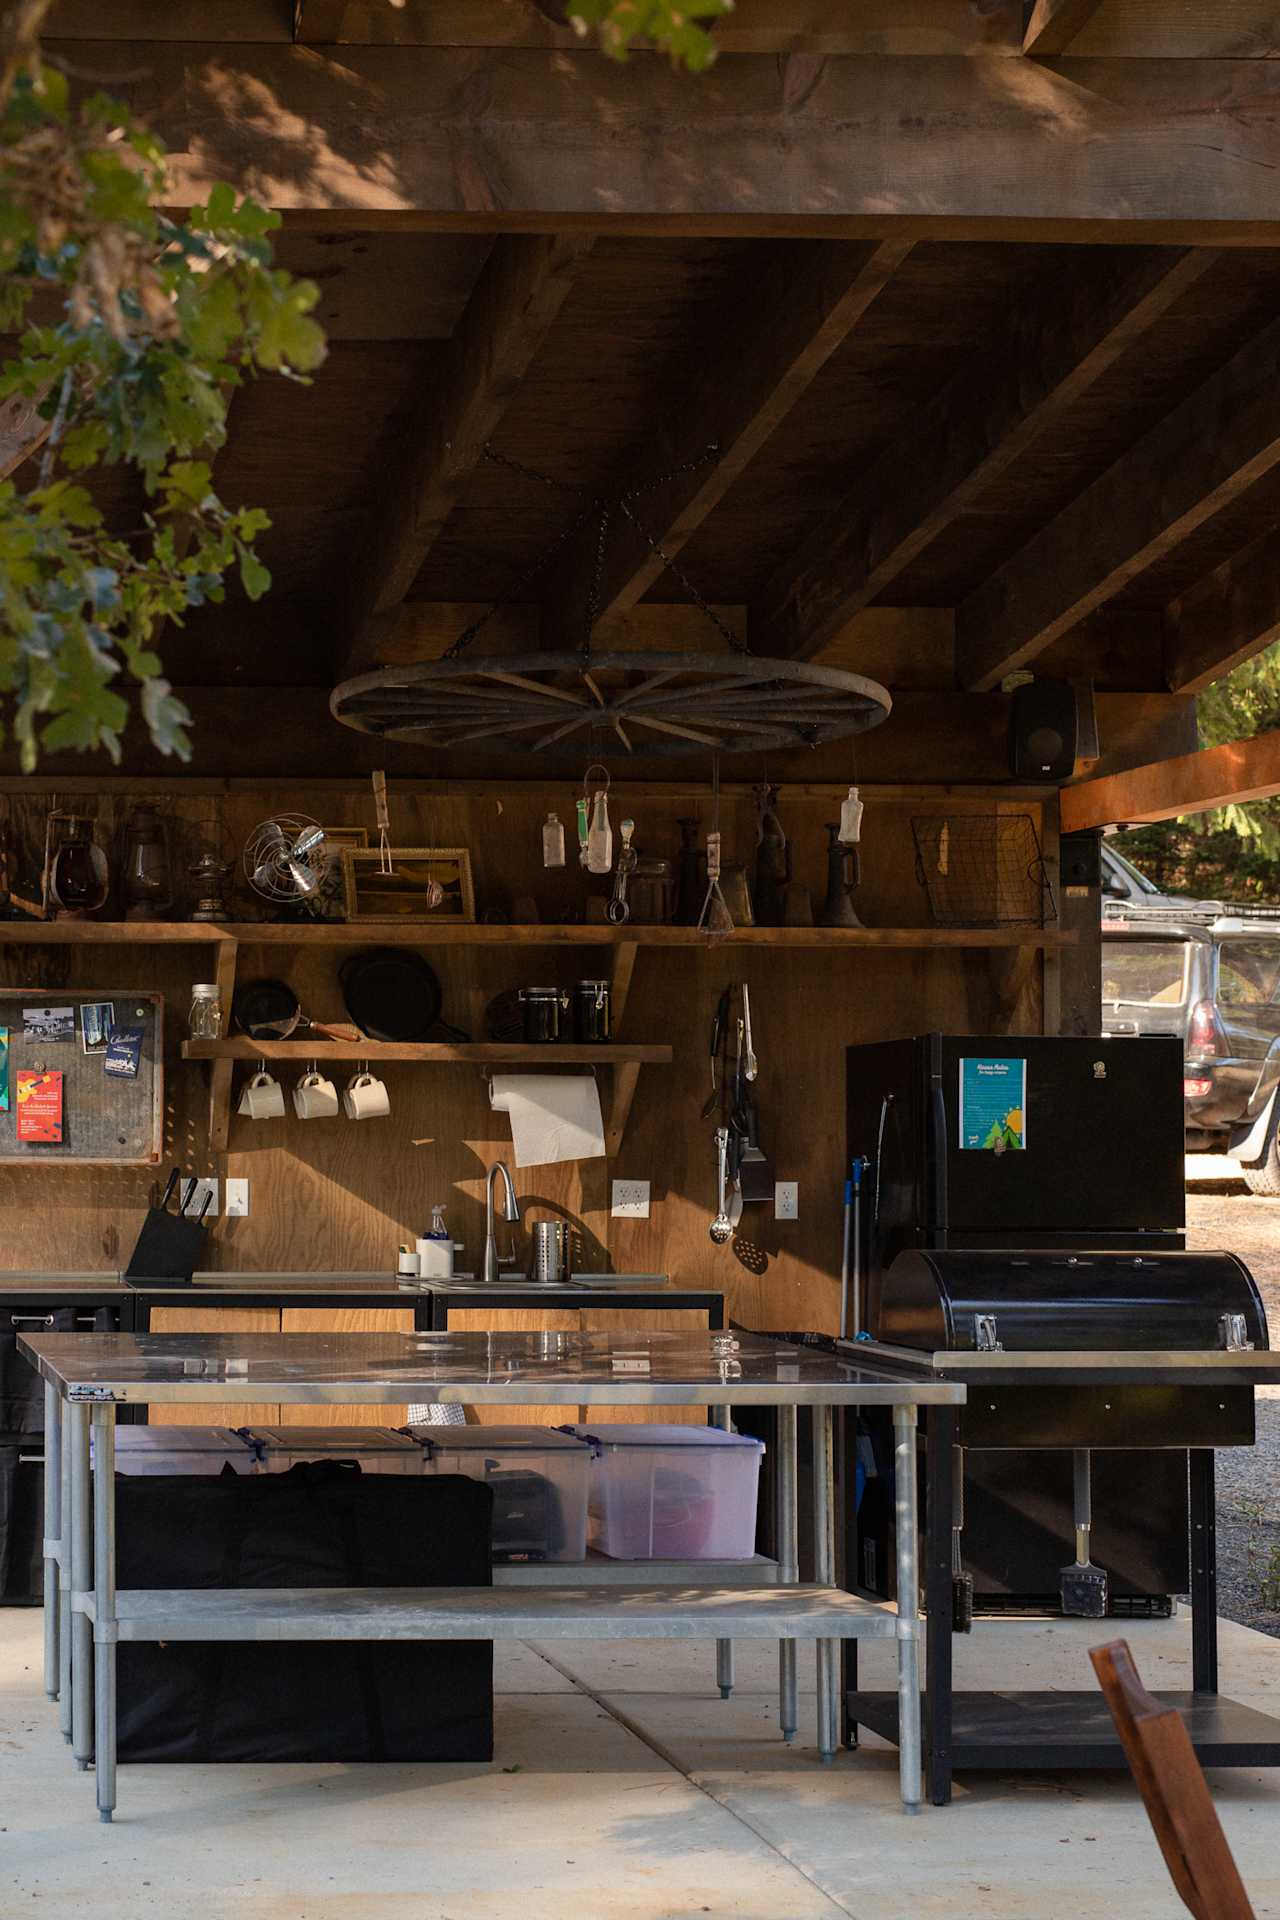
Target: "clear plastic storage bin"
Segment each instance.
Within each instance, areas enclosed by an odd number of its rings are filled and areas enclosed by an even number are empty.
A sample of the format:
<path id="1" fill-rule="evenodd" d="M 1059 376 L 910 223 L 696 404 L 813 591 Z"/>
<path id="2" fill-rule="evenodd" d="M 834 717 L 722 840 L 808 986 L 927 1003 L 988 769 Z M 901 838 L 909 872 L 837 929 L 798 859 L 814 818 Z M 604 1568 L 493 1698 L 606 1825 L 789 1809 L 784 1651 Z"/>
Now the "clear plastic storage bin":
<path id="1" fill-rule="evenodd" d="M 711 1428 L 665 1425 L 593 1424 L 572 1430 L 596 1446 L 589 1491 L 589 1542 L 592 1548 L 613 1558 L 643 1560 L 749 1559 L 754 1555 L 759 1476 L 764 1447 L 760 1440 Z"/>
<path id="2" fill-rule="evenodd" d="M 217 1475 L 229 1464 L 235 1472 L 248 1474 L 258 1470 L 257 1456 L 243 1437 L 235 1430 L 217 1427 L 151 1426 L 117 1426 L 115 1438 L 115 1466 L 118 1473 L 136 1476 L 177 1475 Z"/>
<path id="3" fill-rule="evenodd" d="M 592 1465 L 592 1448 L 570 1435 L 551 1429 L 514 1425 L 440 1426 L 414 1425 L 405 1430 L 421 1445 L 427 1472 L 461 1474 L 487 1482 L 493 1490 L 493 1559 L 499 1563 L 584 1561 L 586 1551 L 588 1480 Z"/>
<path id="4" fill-rule="evenodd" d="M 265 1471 L 280 1474 L 303 1462 L 355 1460 L 363 1473 L 421 1474 L 423 1467 L 421 1450 L 395 1429 L 376 1427 L 292 1426 L 244 1429 L 246 1438 L 255 1450 Z"/>

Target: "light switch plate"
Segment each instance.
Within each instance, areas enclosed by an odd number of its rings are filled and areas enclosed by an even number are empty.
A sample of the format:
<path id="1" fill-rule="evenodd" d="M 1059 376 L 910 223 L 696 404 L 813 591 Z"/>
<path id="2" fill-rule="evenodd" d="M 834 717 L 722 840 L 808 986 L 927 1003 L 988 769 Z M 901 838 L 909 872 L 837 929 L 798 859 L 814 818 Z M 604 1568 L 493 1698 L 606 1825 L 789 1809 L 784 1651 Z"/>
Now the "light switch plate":
<path id="1" fill-rule="evenodd" d="M 228 1178 L 225 1183 L 225 1217 L 246 1217 L 249 1213 L 249 1182 L 247 1178 Z"/>
<path id="2" fill-rule="evenodd" d="M 650 1185 L 649 1181 L 619 1180 L 612 1181 L 612 1200 L 611 1213 L 614 1218 L 648 1219 L 650 1208 Z"/>
<path id="3" fill-rule="evenodd" d="M 219 1181 L 217 1177 L 199 1177 L 191 1200 L 185 1209 L 193 1219 L 200 1216 L 206 1194 L 211 1196 L 208 1208 L 204 1215 L 206 1221 L 216 1218 L 219 1212 Z M 185 1193 L 189 1180 L 181 1187 L 181 1192 Z"/>
<path id="4" fill-rule="evenodd" d="M 779 1220 L 794 1220 L 798 1218 L 798 1182 L 790 1181 L 780 1181 L 775 1183 L 775 1218 Z"/>

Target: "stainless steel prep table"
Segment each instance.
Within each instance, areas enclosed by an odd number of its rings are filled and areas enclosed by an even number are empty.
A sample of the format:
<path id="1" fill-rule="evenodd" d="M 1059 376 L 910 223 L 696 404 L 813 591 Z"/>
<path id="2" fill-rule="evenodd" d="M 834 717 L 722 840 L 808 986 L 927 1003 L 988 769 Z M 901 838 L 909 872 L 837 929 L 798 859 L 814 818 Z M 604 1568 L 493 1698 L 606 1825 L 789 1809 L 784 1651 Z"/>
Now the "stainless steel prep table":
<path id="1" fill-rule="evenodd" d="M 794 1726 L 795 1648 L 800 1639 L 816 1642 L 819 1748 L 828 1757 L 838 1745 L 838 1644 L 862 1637 L 894 1638 L 897 1644 L 901 1791 L 908 1811 L 921 1804 L 918 1578 L 915 1454 L 918 1406 L 960 1406 L 966 1389 L 954 1383 L 899 1377 L 886 1369 L 742 1334 L 498 1334 L 359 1337 L 45 1334 L 20 1342 L 46 1382 L 48 1425 L 57 1435 L 60 1497 L 50 1473 L 46 1501 L 47 1586 L 52 1597 L 56 1564 L 64 1571 L 57 1622 L 46 1614 L 46 1687 L 71 1691 L 71 1745 L 82 1767 L 96 1754 L 98 1808 L 109 1821 L 116 1803 L 116 1644 L 121 1640 L 206 1639 L 754 1637 L 779 1640 L 782 1719 Z M 590 1407 L 767 1405 L 778 1408 L 779 1584 L 754 1588 L 621 1586 L 394 1590 L 116 1591 L 114 1426 L 118 1406 L 238 1400 L 297 1404 L 434 1402 L 532 1404 L 569 1399 Z M 832 1408 L 874 1405 L 893 1409 L 899 1609 L 859 1599 L 835 1586 Z M 813 1408 L 815 1583 L 797 1584 L 796 1407 Z M 90 1427 L 97 1471 L 90 1472 Z"/>

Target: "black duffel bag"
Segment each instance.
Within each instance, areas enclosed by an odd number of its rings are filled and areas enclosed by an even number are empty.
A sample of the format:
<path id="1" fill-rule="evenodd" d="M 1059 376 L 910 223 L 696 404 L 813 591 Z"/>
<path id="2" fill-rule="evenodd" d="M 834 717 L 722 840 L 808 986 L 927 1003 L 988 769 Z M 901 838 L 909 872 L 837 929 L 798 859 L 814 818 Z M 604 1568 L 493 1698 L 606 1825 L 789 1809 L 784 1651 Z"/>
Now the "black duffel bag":
<path id="1" fill-rule="evenodd" d="M 118 1651 L 118 1755 L 123 1762 L 486 1761 L 492 1758 L 492 1643 L 487 1641 L 263 1642 L 121 1644 Z M 283 1475 L 117 1477 L 117 1581 L 121 1588 L 486 1587 L 491 1584 L 491 1496 L 484 1484 L 459 1476 L 364 1475 L 348 1464 L 301 1464 Z"/>

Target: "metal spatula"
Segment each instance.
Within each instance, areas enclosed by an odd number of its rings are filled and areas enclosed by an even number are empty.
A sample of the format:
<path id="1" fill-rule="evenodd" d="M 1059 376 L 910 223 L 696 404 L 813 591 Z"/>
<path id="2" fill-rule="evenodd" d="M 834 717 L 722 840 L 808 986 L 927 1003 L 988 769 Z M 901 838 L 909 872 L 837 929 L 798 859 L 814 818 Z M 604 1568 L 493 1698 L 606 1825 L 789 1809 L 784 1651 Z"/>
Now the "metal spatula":
<path id="1" fill-rule="evenodd" d="M 1073 1454 L 1073 1494 L 1076 1559 L 1075 1563 L 1062 1569 L 1060 1579 L 1061 1603 L 1065 1614 L 1078 1617 L 1101 1618 L 1106 1616 L 1108 1604 L 1108 1576 L 1105 1569 L 1095 1566 L 1090 1558 L 1091 1510 L 1091 1458 L 1089 1449 L 1074 1449 Z"/>

